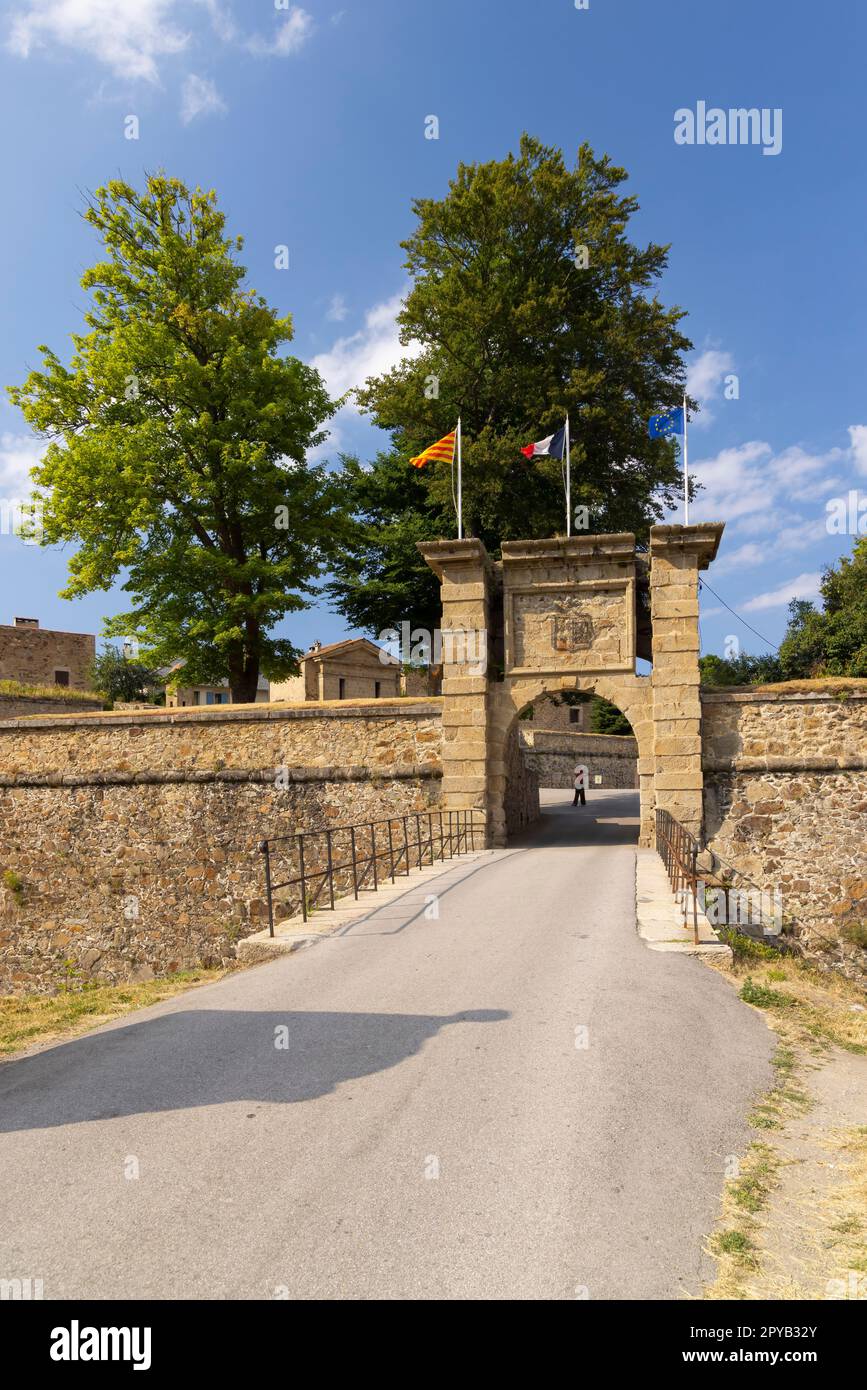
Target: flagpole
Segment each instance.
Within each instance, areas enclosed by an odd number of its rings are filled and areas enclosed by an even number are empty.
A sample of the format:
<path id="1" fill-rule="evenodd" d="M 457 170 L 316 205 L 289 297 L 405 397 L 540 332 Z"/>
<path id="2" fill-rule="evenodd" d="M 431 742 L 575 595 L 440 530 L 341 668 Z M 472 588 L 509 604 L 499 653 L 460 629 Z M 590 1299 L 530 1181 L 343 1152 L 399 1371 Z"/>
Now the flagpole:
<path id="1" fill-rule="evenodd" d="M 683 402 L 683 425 L 684 429 L 683 440 L 683 460 L 684 482 L 684 525 L 689 526 L 688 469 L 688 434 L 687 411 L 687 397 L 684 393 Z"/>
<path id="2" fill-rule="evenodd" d="M 462 539 L 462 453 L 461 420 L 459 415 L 457 427 L 457 466 L 458 470 L 457 475 L 458 480 L 457 507 L 458 539 Z"/>
<path id="3" fill-rule="evenodd" d="M 566 466 L 566 507 L 567 537 L 571 536 L 571 479 L 570 456 L 570 441 L 569 418 L 567 412 L 565 430 Z"/>

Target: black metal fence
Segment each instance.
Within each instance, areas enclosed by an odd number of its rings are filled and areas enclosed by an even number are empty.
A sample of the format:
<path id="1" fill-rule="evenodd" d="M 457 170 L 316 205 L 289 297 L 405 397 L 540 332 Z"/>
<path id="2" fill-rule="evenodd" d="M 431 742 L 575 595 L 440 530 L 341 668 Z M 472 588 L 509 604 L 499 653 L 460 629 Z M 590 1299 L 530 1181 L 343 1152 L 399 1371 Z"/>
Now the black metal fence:
<path id="1" fill-rule="evenodd" d="M 336 894 L 351 890 L 357 900 L 361 891 L 376 891 L 381 882 L 410 874 L 411 867 L 420 868 L 486 847 L 486 815 L 481 810 L 465 809 L 446 811 L 428 811 L 263 839 L 258 845 L 264 861 L 269 933 L 273 938 L 277 893 L 296 888 L 304 922 L 316 908 L 334 909 Z"/>

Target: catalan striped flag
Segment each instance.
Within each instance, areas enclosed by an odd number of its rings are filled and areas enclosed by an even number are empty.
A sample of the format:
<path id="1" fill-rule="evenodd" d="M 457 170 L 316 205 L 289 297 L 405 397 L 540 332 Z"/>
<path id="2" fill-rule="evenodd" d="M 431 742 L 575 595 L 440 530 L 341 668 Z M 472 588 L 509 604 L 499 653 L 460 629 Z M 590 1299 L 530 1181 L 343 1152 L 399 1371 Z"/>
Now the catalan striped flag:
<path id="1" fill-rule="evenodd" d="M 452 462 L 454 458 L 457 430 L 454 430 L 410 460 L 412 465 L 419 469 L 423 467 L 430 461 Z"/>

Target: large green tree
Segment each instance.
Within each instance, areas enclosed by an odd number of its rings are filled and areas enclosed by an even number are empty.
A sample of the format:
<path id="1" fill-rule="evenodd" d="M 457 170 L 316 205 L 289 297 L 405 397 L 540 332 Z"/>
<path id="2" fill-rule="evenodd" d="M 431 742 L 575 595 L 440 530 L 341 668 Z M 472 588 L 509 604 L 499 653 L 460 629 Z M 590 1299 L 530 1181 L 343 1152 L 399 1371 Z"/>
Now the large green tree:
<path id="1" fill-rule="evenodd" d="M 789 627 L 780 648 L 780 661 L 785 679 L 824 676 L 867 677 L 867 536 L 856 540 L 852 555 L 842 557 L 838 568 L 826 567 L 820 587 L 822 610 L 806 600 L 795 600 L 790 606 Z"/>
<path id="2" fill-rule="evenodd" d="M 709 687 L 723 687 L 773 683 L 783 679 L 779 658 L 771 654 L 754 655 L 742 652 L 738 656 L 725 658 L 711 653 L 699 658 L 699 665 L 702 685 Z"/>
<path id="3" fill-rule="evenodd" d="M 691 345 L 678 329 L 683 311 L 661 305 L 655 288 L 667 262 L 666 246 L 633 244 L 626 231 L 638 201 L 620 191 L 627 174 L 583 144 L 573 170 L 560 152 L 524 135 L 517 156 L 479 165 L 460 165 L 445 198 L 415 200 L 416 228 L 403 244 L 411 285 L 398 320 L 408 355 L 390 373 L 369 380 L 357 394 L 361 405 L 391 437 L 392 448 L 376 458 L 369 473 L 350 463 L 344 478 L 348 504 L 361 523 L 361 537 L 338 563 L 331 593 L 340 610 L 375 631 L 403 618 L 417 621 L 430 610 L 431 583 L 411 554 L 415 539 L 456 534 L 449 466 L 434 463 L 418 473 L 408 460 L 463 420 L 464 533 L 480 537 L 494 554 L 503 539 L 548 536 L 566 531 L 560 462 L 553 460 L 527 462 L 519 448 L 557 429 L 568 410 L 572 426 L 573 506 L 587 506 L 592 532 L 633 530 L 642 538 L 682 488 L 674 443 L 648 439 L 647 419 L 655 410 L 681 402 L 684 379 L 683 354 Z"/>
<path id="4" fill-rule="evenodd" d="M 838 567 L 826 566 L 820 587 L 822 607 L 803 599 L 791 600 L 788 625 L 777 656 L 769 654 L 759 656 L 743 653 L 733 658 L 724 658 L 711 654 L 700 658 L 701 679 L 704 686 L 727 686 L 772 683 L 788 680 L 834 676 L 867 677 L 867 536 L 856 540 L 852 555 L 841 558 Z"/>
<path id="5" fill-rule="evenodd" d="M 143 192 L 118 179 L 95 191 L 83 215 L 102 240 L 105 258 L 84 273 L 82 286 L 93 294 L 85 333 L 73 335 L 74 350 L 68 366 L 49 347 L 40 347 L 45 364 L 9 393 L 33 429 L 51 441 L 33 475 L 43 500 L 41 543 L 74 542 L 65 597 L 108 588 L 120 577 L 133 602 L 130 611 L 106 622 L 106 635 L 135 635 L 150 666 L 185 657 L 185 673 L 193 683 L 228 677 L 234 701 L 254 701 L 260 669 L 276 679 L 295 671 L 298 653 L 290 640 L 269 635 L 277 620 L 306 606 L 317 577 L 341 541 L 342 527 L 336 490 L 323 469 L 306 464 L 306 452 L 325 438 L 321 427 L 334 408 L 316 371 L 283 352 L 293 326 L 243 283 L 242 239 L 229 237 L 214 193 L 191 189 L 161 173 L 148 177 Z"/>

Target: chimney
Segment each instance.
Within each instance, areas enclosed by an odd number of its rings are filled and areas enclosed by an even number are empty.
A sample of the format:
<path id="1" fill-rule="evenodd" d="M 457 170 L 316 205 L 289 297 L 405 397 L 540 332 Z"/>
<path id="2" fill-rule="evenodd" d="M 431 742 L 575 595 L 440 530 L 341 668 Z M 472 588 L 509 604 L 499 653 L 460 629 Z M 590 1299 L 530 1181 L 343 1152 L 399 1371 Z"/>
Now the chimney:
<path id="1" fill-rule="evenodd" d="M 39 620 L 35 618 L 15 617 L 14 620 L 14 628 L 26 628 L 39 629 Z"/>
<path id="2" fill-rule="evenodd" d="M 313 642 L 311 650 L 315 651 L 319 651 L 322 646 L 321 640 L 317 639 Z"/>

